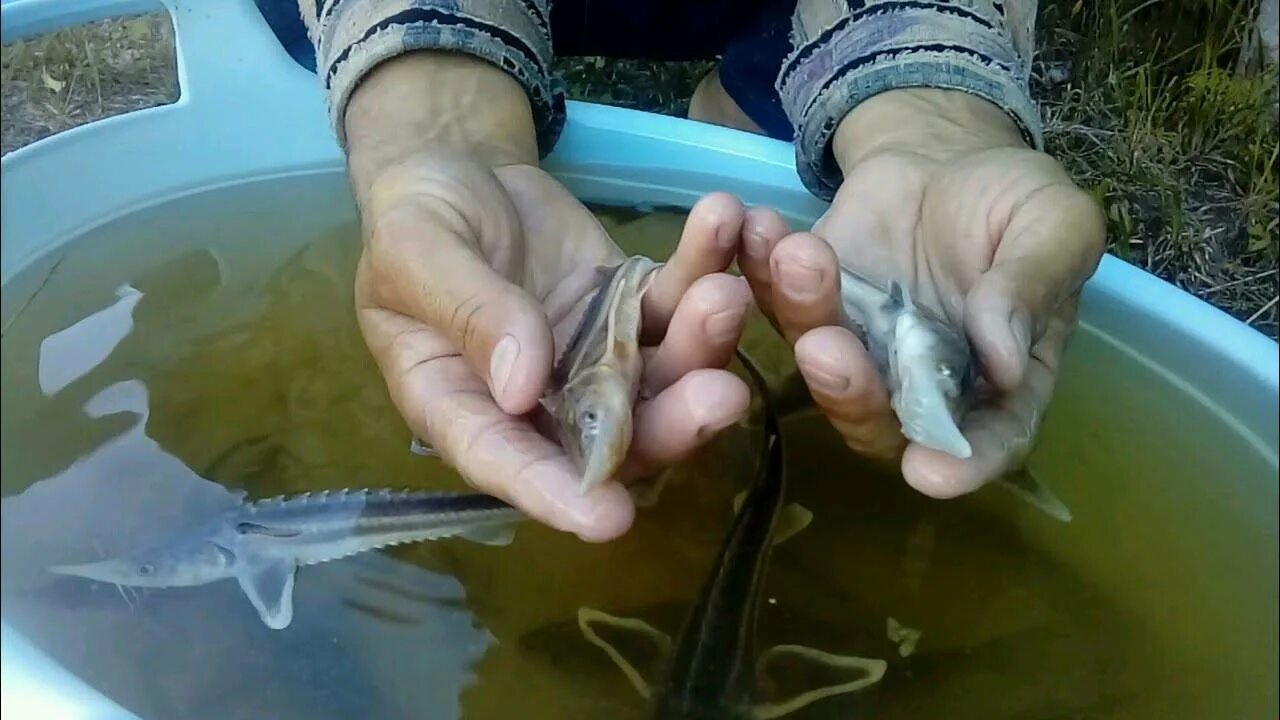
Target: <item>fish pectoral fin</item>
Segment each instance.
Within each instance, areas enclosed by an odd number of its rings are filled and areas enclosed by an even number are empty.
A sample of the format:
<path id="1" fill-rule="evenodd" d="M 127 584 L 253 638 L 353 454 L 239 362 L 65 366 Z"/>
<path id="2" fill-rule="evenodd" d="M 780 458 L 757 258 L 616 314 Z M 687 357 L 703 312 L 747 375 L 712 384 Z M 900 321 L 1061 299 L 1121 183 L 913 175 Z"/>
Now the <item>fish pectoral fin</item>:
<path id="1" fill-rule="evenodd" d="M 668 483 L 670 468 L 655 477 L 642 480 L 630 484 L 627 488 L 637 508 L 647 508 L 656 506 L 662 493 Z"/>
<path id="2" fill-rule="evenodd" d="M 291 558 L 278 559 L 246 559 L 237 573 L 236 577 L 242 589 L 259 614 L 263 622 L 271 629 L 283 629 L 291 623 L 293 612 L 293 591 L 297 565 Z"/>
<path id="3" fill-rule="evenodd" d="M 886 661 L 879 659 L 837 655 L 798 645 L 778 645 L 762 653 L 757 664 L 757 675 L 764 675 L 768 664 L 780 655 L 790 655 L 819 664 L 828 669 L 856 671 L 856 677 L 848 681 L 809 690 L 782 701 L 756 704 L 752 709 L 752 716 L 760 720 L 779 718 L 801 709 L 821 699 L 859 691 L 878 682 L 883 678 L 888 666 Z"/>
<path id="4" fill-rule="evenodd" d="M 501 525 L 488 525 L 471 528 L 460 532 L 455 536 L 480 544 L 494 546 L 507 546 L 513 542 L 515 533 L 515 525 L 507 524 Z"/>
<path id="5" fill-rule="evenodd" d="M 440 457 L 439 452 L 416 436 L 412 436 L 409 448 L 410 452 L 416 455 L 427 457 Z"/>
<path id="6" fill-rule="evenodd" d="M 784 542 L 804 530 L 811 522 L 813 518 L 812 512 L 798 503 L 792 503 L 781 509 L 775 519 L 775 526 L 773 540 L 774 545 Z M 744 490 L 736 494 L 733 500 L 733 511 L 735 515 L 739 513 L 748 491 Z"/>
<path id="7" fill-rule="evenodd" d="M 1072 513 L 1068 507 L 1050 488 L 1035 477 L 1027 467 L 999 478 L 997 483 L 1051 517 L 1063 523 L 1071 523 Z"/>
<path id="8" fill-rule="evenodd" d="M 616 617 L 592 608 L 580 607 L 577 614 L 579 628 L 587 641 L 603 650 L 618 667 L 640 696 L 647 700 L 651 697 L 655 683 L 652 679 L 648 679 L 611 643 L 601 637 L 592 625 L 607 626 L 650 641 L 655 647 L 660 657 L 664 659 L 671 657 L 672 641 L 668 635 L 639 619 Z"/>
<path id="9" fill-rule="evenodd" d="M 777 545 L 795 536 L 808 527 L 813 518 L 813 513 L 798 503 L 792 503 L 781 509 L 775 521 L 775 526 L 773 544 Z"/>

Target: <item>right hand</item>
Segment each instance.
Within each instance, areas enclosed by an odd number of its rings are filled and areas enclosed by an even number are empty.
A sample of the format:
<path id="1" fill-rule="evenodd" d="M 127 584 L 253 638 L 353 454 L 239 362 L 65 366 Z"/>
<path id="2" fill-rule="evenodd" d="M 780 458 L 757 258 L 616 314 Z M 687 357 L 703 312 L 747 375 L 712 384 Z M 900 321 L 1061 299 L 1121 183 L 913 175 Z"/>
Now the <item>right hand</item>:
<path id="1" fill-rule="evenodd" d="M 530 124 L 513 133 L 486 132 L 480 143 L 454 137 L 502 124 L 511 114 L 504 103 L 525 104 L 523 92 L 499 70 L 469 58 L 430 56 L 391 61 L 373 72 L 353 97 L 346 116 L 352 176 L 364 226 L 364 248 L 357 272 L 355 293 L 359 325 L 399 411 L 412 430 L 478 489 L 506 500 L 539 521 L 595 542 L 620 536 L 631 524 L 635 507 L 625 488 L 614 480 L 579 496 L 577 471 L 560 445 L 536 429 L 530 413 L 537 410 L 556 355 L 565 346 L 598 282 L 597 266 L 618 264 L 625 256 L 587 209 L 549 175 L 537 168 Z M 746 212 L 734 198 L 716 193 L 705 198 L 692 209 L 676 252 L 660 270 L 642 304 L 642 338 L 658 345 L 645 348 L 643 390 L 625 475 L 655 471 L 683 457 L 744 415 L 750 398 L 746 385 L 725 368 L 738 342 L 751 296 L 745 281 L 724 272 L 735 257 Z M 452 72 L 455 108 L 423 118 L 439 95 L 404 110 L 411 118 L 390 118 L 428 69 L 443 85 Z M 419 126 L 443 116 L 468 120 L 432 137 Z M 467 98 L 484 98 L 468 118 Z"/>

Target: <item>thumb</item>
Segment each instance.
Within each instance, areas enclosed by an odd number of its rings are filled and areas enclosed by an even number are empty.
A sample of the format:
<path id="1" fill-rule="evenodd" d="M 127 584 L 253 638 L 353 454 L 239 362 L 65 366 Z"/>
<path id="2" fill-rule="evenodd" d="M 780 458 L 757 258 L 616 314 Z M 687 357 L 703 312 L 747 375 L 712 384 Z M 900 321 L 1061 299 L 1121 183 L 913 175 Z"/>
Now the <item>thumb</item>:
<path id="1" fill-rule="evenodd" d="M 1002 390 L 1010 390 L 1022 384 L 1031 348 L 1042 334 L 1049 319 L 1064 300 L 1076 294 L 1098 265 L 1104 248 L 1104 226 L 1101 213 L 1092 198 L 1068 182 L 1039 189 L 1017 207 L 996 250 L 991 267 L 972 284 L 965 301 L 964 323 L 988 379 Z"/>
<path id="2" fill-rule="evenodd" d="M 480 244 L 466 234 L 470 231 L 419 205 L 404 211 L 391 210 L 379 220 L 365 250 L 371 255 L 370 298 L 372 304 L 413 317 L 446 337 L 476 375 L 485 381 L 502 411 L 516 416 L 532 410 L 541 394 L 550 371 L 554 346 L 546 315 L 530 295 L 494 270 L 488 261 L 474 249 Z"/>

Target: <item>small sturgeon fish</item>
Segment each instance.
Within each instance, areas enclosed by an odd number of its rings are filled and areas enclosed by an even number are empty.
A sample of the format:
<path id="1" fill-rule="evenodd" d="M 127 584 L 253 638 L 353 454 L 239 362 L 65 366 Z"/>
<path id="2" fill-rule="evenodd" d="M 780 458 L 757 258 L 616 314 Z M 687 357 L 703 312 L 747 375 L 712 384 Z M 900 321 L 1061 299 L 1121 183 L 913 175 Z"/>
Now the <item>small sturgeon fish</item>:
<path id="1" fill-rule="evenodd" d="M 611 269 L 601 268 L 602 285 L 592 297 L 581 320 L 552 373 L 550 386 L 540 402 L 553 419 L 558 437 L 582 475 L 579 491 L 583 493 L 612 476 L 625 459 L 632 439 L 632 416 L 640 385 L 642 368 L 639 338 L 642 298 L 660 265 L 645 256 L 634 255 Z"/>
<path id="2" fill-rule="evenodd" d="M 813 515 L 799 505 L 781 506 L 784 490 L 782 438 L 763 378 L 748 358 L 740 352 L 739 356 L 763 394 L 765 439 L 753 484 L 734 501 L 738 511 L 717 560 L 674 646 L 668 635 L 640 620 L 615 617 L 591 608 L 579 608 L 578 623 L 587 640 L 604 650 L 643 697 L 655 700 L 653 717 L 668 720 L 762 719 L 780 717 L 829 696 L 857 691 L 881 680 L 888 666 L 884 660 L 834 655 L 798 645 L 779 645 L 756 657 L 755 634 L 757 615 L 772 546 L 789 538 L 807 526 Z M 778 703 L 760 703 L 756 698 L 757 670 L 765 668 L 772 658 L 788 654 L 833 668 L 852 669 L 859 675 L 852 681 L 819 688 Z M 654 687 L 612 646 L 594 631 L 593 622 L 646 636 L 670 662 L 664 680 Z"/>
<path id="3" fill-rule="evenodd" d="M 376 490 L 344 490 L 313 493 L 248 502 L 226 512 L 207 523 L 152 546 L 120 557 L 86 564 L 51 566 L 48 571 L 126 586 L 163 588 L 201 585 L 234 577 L 269 629 L 283 629 L 291 623 L 293 612 L 293 587 L 297 567 L 325 562 L 362 552 L 410 542 L 458 537 L 485 544 L 506 545 L 513 539 L 513 524 L 526 516 L 503 501 L 485 494 Z"/>
<path id="4" fill-rule="evenodd" d="M 866 346 L 888 388 L 892 406 L 902 426 L 905 438 L 964 460 L 972 456 L 972 449 L 957 424 L 972 405 L 977 377 L 976 364 L 965 336 L 930 310 L 913 302 L 905 287 L 891 280 L 888 292 L 857 273 L 841 265 L 841 300 L 848 324 Z M 1071 522 L 1071 511 L 1053 492 L 1024 469 L 1000 479 L 999 483 L 1047 514 L 1063 522 Z"/>

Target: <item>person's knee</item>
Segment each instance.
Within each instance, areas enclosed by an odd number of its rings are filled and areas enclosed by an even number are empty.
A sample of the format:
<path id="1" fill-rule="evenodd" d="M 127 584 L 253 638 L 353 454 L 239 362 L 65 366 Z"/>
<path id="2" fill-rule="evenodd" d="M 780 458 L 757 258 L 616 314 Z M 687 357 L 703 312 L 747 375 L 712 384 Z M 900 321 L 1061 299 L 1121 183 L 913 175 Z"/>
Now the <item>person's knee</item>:
<path id="1" fill-rule="evenodd" d="M 744 112 L 728 93 L 720 82 L 718 69 L 713 68 L 699 83 L 690 100 L 688 115 L 689 119 L 725 126 L 759 134 L 764 134 L 763 130 Z"/>

